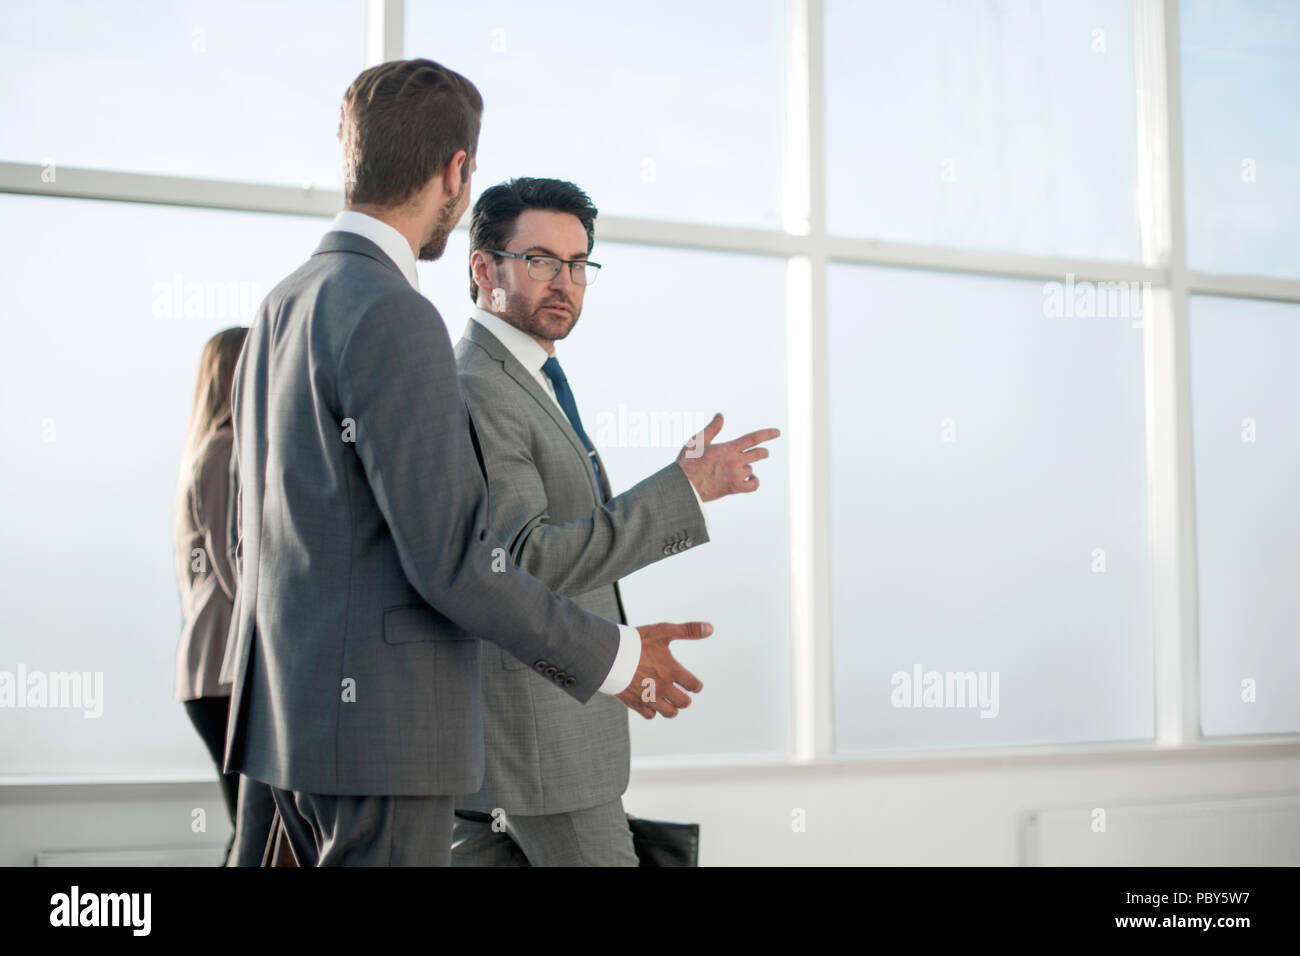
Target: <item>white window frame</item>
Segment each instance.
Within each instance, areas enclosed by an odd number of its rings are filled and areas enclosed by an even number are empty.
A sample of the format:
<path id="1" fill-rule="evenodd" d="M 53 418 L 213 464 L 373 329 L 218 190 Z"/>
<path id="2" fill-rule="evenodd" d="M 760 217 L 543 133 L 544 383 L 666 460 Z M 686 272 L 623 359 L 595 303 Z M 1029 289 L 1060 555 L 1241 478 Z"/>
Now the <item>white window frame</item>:
<path id="1" fill-rule="evenodd" d="M 1178 0 L 1133 0 L 1138 130 L 1138 211 L 1142 254 L 1139 262 L 1073 259 L 833 236 L 826 229 L 823 0 L 786 0 L 786 131 L 782 229 L 701 225 L 602 215 L 601 238 L 637 244 L 782 257 L 788 261 L 786 309 L 789 374 L 791 753 L 784 755 L 651 759 L 636 765 L 681 767 L 825 763 L 865 765 L 1140 752 L 1274 748 L 1294 753 L 1300 734 L 1205 738 L 1200 723 L 1196 547 L 1188 338 L 1188 298 L 1199 294 L 1300 303 L 1300 280 L 1212 274 L 1190 270 L 1186 260 Z M 885 754 L 835 754 L 830 573 L 828 322 L 827 267 L 832 263 L 898 266 L 964 274 L 1059 281 L 1067 274 L 1094 281 L 1148 281 L 1154 300 L 1143 324 L 1148 481 L 1149 563 L 1154 659 L 1155 737 L 1150 741 L 984 748 Z M 59 166 L 56 183 L 45 183 L 41 164 L 0 162 L 0 192 L 310 216 L 327 219 L 343 206 L 341 191 Z M 365 48 L 367 66 L 404 56 L 404 0 L 366 0 Z"/>

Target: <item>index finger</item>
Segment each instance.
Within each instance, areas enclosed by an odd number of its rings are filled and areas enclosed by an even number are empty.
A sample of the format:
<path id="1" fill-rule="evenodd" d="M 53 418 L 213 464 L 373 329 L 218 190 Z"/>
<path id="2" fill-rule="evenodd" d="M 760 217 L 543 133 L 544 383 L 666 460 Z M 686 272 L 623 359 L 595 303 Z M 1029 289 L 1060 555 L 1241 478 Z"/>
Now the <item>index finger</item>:
<path id="1" fill-rule="evenodd" d="M 755 431 L 734 440 L 730 443 L 743 451 L 763 442 L 772 440 L 780 436 L 780 429 L 768 428 Z"/>

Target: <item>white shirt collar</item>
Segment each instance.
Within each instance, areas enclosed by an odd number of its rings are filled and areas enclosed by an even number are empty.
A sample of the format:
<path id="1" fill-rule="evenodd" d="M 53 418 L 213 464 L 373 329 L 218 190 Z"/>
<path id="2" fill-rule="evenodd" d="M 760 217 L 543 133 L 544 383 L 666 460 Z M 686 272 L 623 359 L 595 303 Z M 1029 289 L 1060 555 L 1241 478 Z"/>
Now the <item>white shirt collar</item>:
<path id="1" fill-rule="evenodd" d="M 338 213 L 329 227 L 329 231 L 345 231 L 359 235 L 373 242 L 396 264 L 413 288 L 419 290 L 415 256 L 407 239 L 395 228 L 369 215 L 351 210 L 345 210 Z"/>
<path id="2" fill-rule="evenodd" d="M 471 317 L 490 332 L 505 346 L 524 368 L 537 377 L 546 361 L 551 355 L 531 336 L 496 315 L 476 306 Z"/>

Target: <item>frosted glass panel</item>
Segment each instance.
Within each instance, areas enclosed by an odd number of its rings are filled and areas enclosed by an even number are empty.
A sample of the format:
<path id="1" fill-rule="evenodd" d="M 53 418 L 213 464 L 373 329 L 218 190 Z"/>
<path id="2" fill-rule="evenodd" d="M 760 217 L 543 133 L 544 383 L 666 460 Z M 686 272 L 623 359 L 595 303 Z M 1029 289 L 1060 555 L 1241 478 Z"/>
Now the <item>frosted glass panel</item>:
<path id="1" fill-rule="evenodd" d="M 0 709 L 0 773 L 114 773 L 207 770 L 211 762 L 180 703 L 173 700 L 175 655 L 182 622 L 172 557 L 172 501 L 200 351 L 209 336 L 223 327 L 248 323 L 265 292 L 309 256 L 327 225 L 326 220 L 52 198 L 0 196 L 0 251 L 6 295 L 6 347 L 0 355 L 0 402 L 10 423 L 0 508 L 0 671 L 102 673 L 102 716 L 87 718 L 81 709 Z"/>
<path id="2" fill-rule="evenodd" d="M 683 442 L 719 410 L 725 415 L 723 441 L 767 425 L 786 430 L 786 368 L 783 260 L 718 253 L 687 252 L 601 241 L 592 256 L 603 264 L 599 282 L 588 290 L 579 324 L 555 349 L 575 394 L 584 425 L 607 465 L 615 492 L 622 492 L 674 459 Z M 785 751 L 789 749 L 789 582 L 787 445 L 784 437 L 771 443 L 772 457 L 755 466 L 762 483 L 758 491 L 706 504 L 711 540 L 634 574 L 623 581 L 624 605 L 632 624 L 705 619 L 715 624 L 715 635 L 698 644 L 674 644 L 676 654 L 706 685 L 680 719 L 632 719 L 633 756 Z M 421 265 L 421 284 L 459 340 L 470 312 L 465 242 L 453 236 L 445 262 Z M 711 293 L 726 288 L 725 303 Z"/>
<path id="3" fill-rule="evenodd" d="M 1058 317 L 1050 287 L 1035 282 L 840 265 L 830 271 L 832 589 L 837 750 L 1056 743 L 1152 736 L 1152 652 L 1148 606 L 1146 487 L 1141 333 L 1129 318 Z"/>
<path id="4" fill-rule="evenodd" d="M 602 213 L 687 221 L 779 227 L 784 109 L 782 0 L 663 0 L 652 5 L 575 0 L 543 6 L 520 0 L 486 0 L 472 4 L 406 0 L 406 55 L 432 58 L 469 77 L 483 94 L 485 107 L 474 193 L 516 175 L 571 179 L 586 190 Z"/>
<path id="5" fill-rule="evenodd" d="M 1296 105 L 1300 100 L 1300 6 L 1292 2 L 1221 3 L 1210 0 L 1183 0 L 1179 5 L 1182 61 L 1188 256 L 1191 267 L 1221 273 L 1300 277 L 1300 178 L 1296 172 L 1300 149 L 1300 123 L 1296 123 Z"/>
<path id="6" fill-rule="evenodd" d="M 299 0 L 271 3 L 248 0 L 137 0 L 111 4 L 96 0 L 45 0 L 5 3 L 0 41 L 0 100 L 4 105 L 4 122 L 0 124 L 0 159 L 64 166 L 77 166 L 335 188 L 340 186 L 341 153 L 337 135 L 341 102 L 347 87 L 364 66 L 364 0 Z"/>
<path id="7" fill-rule="evenodd" d="M 1194 438 L 1203 733 L 1210 735 L 1300 732 L 1300 700 L 1293 690 L 1300 675 L 1300 537 L 1300 418 L 1300 305 L 1203 297 L 1191 301 L 1191 380 Z"/>
<path id="8" fill-rule="evenodd" d="M 1131 260 L 1139 255 L 1135 208 L 1136 134 L 1132 15 L 1128 0 L 977 2 L 969 0 L 828 0 L 825 6 L 828 225 L 831 233 L 960 247 Z"/>

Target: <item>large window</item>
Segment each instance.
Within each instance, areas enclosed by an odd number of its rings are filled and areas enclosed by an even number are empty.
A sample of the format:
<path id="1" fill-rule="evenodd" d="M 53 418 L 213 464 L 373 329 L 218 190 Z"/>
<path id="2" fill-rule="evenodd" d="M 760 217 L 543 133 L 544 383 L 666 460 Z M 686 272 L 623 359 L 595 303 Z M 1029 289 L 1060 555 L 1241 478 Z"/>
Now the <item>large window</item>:
<path id="1" fill-rule="evenodd" d="M 1206 734 L 1285 733 L 1300 729 L 1300 699 L 1291 691 L 1293 678 L 1300 673 L 1300 588 L 1300 506 L 1296 494 L 1300 453 L 1300 305 L 1197 296 L 1191 307 L 1191 378 L 1195 455 L 1201 662 L 1202 721 Z"/>
<path id="2" fill-rule="evenodd" d="M 1114 259 L 1137 259 L 1135 90 L 1132 11 L 1127 0 L 1056 3 L 998 3 L 934 0 L 893 3 L 828 0 L 825 7 L 827 225 L 831 233 L 937 245 Z"/>
<path id="3" fill-rule="evenodd" d="M 426 56 L 470 76 L 483 95 L 485 105 L 476 190 L 515 176 L 544 176 L 572 180 L 587 190 L 603 213 L 692 222 L 776 227 L 780 226 L 784 100 L 782 29 L 783 6 L 780 0 L 666 0 L 648 6 L 573 0 L 545 8 L 527 0 L 493 0 L 461 4 L 411 1 L 407 3 L 406 56 Z"/>
<path id="4" fill-rule="evenodd" d="M 841 750 L 1149 738 L 1153 730 L 1141 333 L 1129 318 L 1054 314 L 1051 284 L 837 264 L 830 273 L 831 551 L 837 747 Z M 929 674 L 972 674 L 985 700 L 922 699 Z"/>
<path id="5" fill-rule="evenodd" d="M 129 3 L 104 3 L 93 0 L 6 2 L 0 34 L 0 97 L 6 118 L 0 125 L 0 159 L 40 164 L 47 180 L 64 165 L 337 189 L 341 181 L 337 132 L 342 92 L 364 65 L 362 0 L 322 0 L 264 3 L 253 0 L 135 0 Z"/>
<path id="6" fill-rule="evenodd" d="M 716 636 L 680 652 L 707 688 L 680 720 L 633 721 L 636 760 L 782 754 L 798 760 L 911 750 L 1147 742 L 1173 746 L 1246 735 L 1300 733 L 1295 640 L 1300 434 L 1293 423 L 1300 344 L 1300 193 L 1297 189 L 1300 6 L 1241 0 L 977 0 L 676 0 L 655 5 L 367 0 L 102 4 L 9 2 L 0 34 L 0 246 L 8 338 L 0 394 L 14 424 L 3 510 L 2 669 L 103 672 L 103 716 L 56 710 L 0 710 L 0 774 L 210 773 L 210 762 L 171 694 L 179 615 L 168 522 L 199 347 L 219 327 L 248 321 L 259 297 L 309 255 L 341 198 L 337 130 L 342 93 L 366 63 L 425 55 L 463 72 L 483 91 L 485 110 L 474 192 L 513 176 L 554 176 L 578 182 L 600 208 L 597 255 L 607 268 L 561 354 L 589 430 L 622 489 L 670 461 L 685 436 L 715 410 L 727 415 L 726 437 L 767 424 L 783 428 L 757 494 L 710 505 L 711 543 L 631 576 L 623 587 L 632 621 L 709 618 Z M 421 287 L 459 339 L 470 309 L 463 227 L 440 262 L 420 264 Z"/>
<path id="7" fill-rule="evenodd" d="M 5 772 L 69 774 L 203 766 L 204 750 L 173 697 L 175 649 L 182 624 L 171 548 L 173 498 L 200 352 L 208 337 L 222 328 L 249 323 L 261 297 L 311 253 L 325 224 L 319 219 L 114 202 L 0 195 L 0 259 L 8 270 L 6 340 L 0 377 L 0 397 L 13 425 L 0 510 L 0 604 L 4 609 L 2 670 L 102 673 L 101 715 L 87 718 L 82 710 L 22 709 L 0 711 L 0 767 Z"/>

